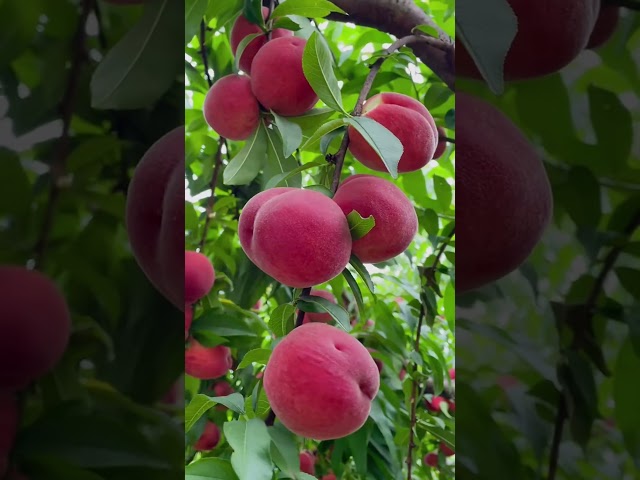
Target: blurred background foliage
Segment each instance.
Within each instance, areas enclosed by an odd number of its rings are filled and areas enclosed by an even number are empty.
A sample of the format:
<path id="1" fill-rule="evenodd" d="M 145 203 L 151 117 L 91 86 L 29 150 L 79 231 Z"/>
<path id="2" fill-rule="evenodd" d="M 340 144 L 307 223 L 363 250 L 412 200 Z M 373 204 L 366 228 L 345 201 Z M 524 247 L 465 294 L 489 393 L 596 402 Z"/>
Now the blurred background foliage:
<path id="1" fill-rule="evenodd" d="M 508 83 L 502 95 L 496 96 L 481 82 L 458 79 L 458 87 L 488 100 L 508 115 L 530 139 L 543 159 L 554 193 L 554 219 L 534 253 L 520 269 L 482 290 L 457 297 L 458 331 L 457 359 L 460 379 L 458 475 L 462 478 L 547 478 L 551 458 L 558 458 L 557 478 L 636 478 L 640 460 L 638 370 L 640 366 L 640 320 L 637 300 L 640 295 L 640 258 L 638 225 L 640 221 L 640 114 L 638 53 L 640 16 L 623 8 L 616 33 L 601 49 L 584 51 L 573 63 L 559 73 L 535 80 Z M 551 453 L 561 395 L 567 409 L 559 414 L 567 419 L 557 454 Z M 476 9 L 475 22 L 490 22 L 503 2 L 494 2 L 494 9 Z M 499 43 L 502 30 L 495 30 L 493 39 Z"/>
<path id="2" fill-rule="evenodd" d="M 455 420 L 452 413 L 433 413 L 426 410 L 423 400 L 439 394 L 456 395 L 448 371 L 454 364 L 455 292 L 453 287 L 454 241 L 450 239 L 455 218 L 454 185 L 455 147 L 450 144 L 442 158 L 430 162 L 422 171 L 402 175 L 393 182 L 405 192 L 416 208 L 420 224 L 419 232 L 409 250 L 391 261 L 367 267 L 376 296 L 368 290 L 362 278 L 352 271 L 364 298 L 364 310 L 359 312 L 353 292 L 342 275 L 317 288 L 330 290 L 350 315 L 354 326 L 352 332 L 383 362 L 381 389 L 373 404 L 371 416 L 362 429 L 343 439 L 318 443 L 286 435 L 288 442 L 276 446 L 296 454 L 301 449 L 317 450 L 321 459 L 316 470 L 318 478 L 333 470 L 340 479 L 406 478 L 410 423 L 410 400 L 414 377 L 419 385 L 413 457 L 413 478 L 454 478 L 454 458 L 441 455 L 439 470 L 421 465 L 426 453 L 437 452 L 441 440 L 453 446 Z M 263 189 L 273 175 L 267 166 L 251 183 L 231 186 L 224 183 L 224 169 L 245 143 L 222 141 L 206 124 L 201 109 L 209 87 L 205 74 L 199 25 L 201 17 L 194 17 L 186 23 L 193 35 L 185 48 L 186 186 L 185 222 L 187 250 L 201 249 L 214 263 L 217 278 L 212 292 L 196 306 L 191 335 L 206 346 L 224 344 L 232 348 L 235 369 L 225 380 L 244 398 L 233 408 L 220 410 L 202 395 L 215 396 L 210 390 L 213 382 L 186 377 L 186 420 L 188 427 L 185 455 L 187 478 L 236 478 L 228 466 L 232 450 L 226 438 L 211 452 L 196 453 L 193 448 L 207 420 L 217 423 L 222 432 L 224 422 L 267 417 L 268 405 L 259 379 L 264 361 L 238 365 L 249 351 L 260 348 L 271 349 L 274 345 L 272 315 L 278 306 L 292 301 L 297 292 L 274 281 L 248 261 L 237 240 L 238 215 L 247 201 Z M 334 68 L 347 112 L 353 109 L 373 59 L 393 42 L 393 36 L 375 29 L 318 19 L 304 22 L 296 35 L 308 38 L 314 31 L 323 34 L 334 57 Z M 423 102 L 450 138 L 455 138 L 455 99 L 453 93 L 406 47 L 384 62 L 369 96 L 382 92 L 404 93 Z M 229 39 L 231 27 L 244 6 L 242 1 L 217 2 L 193 2 L 205 18 L 204 52 L 212 82 L 235 71 Z M 299 175 L 300 186 L 329 185 L 335 166 L 326 162 L 317 142 L 312 148 L 296 151 L 293 166 L 316 164 Z M 453 38 L 455 19 L 453 1 L 416 2 Z M 242 461 L 256 466 L 273 463 L 260 447 L 263 438 L 245 433 L 246 451 Z M 327 114 L 310 116 L 302 125 L 304 138 L 310 137 L 318 128 L 338 115 L 320 102 L 316 107 Z M 342 177 L 358 173 L 375 174 L 393 181 L 388 174 L 371 172 L 348 155 Z M 442 250 L 436 275 L 437 288 L 427 287 L 423 268 L 432 266 L 438 250 Z M 326 152 L 335 153 L 340 145 L 342 129 L 326 139 Z M 426 314 L 418 352 L 414 351 L 416 328 L 422 311 Z M 399 377 L 402 369 L 408 372 L 403 381 Z M 367 320 L 375 321 L 375 327 L 366 327 Z"/>
<path id="3" fill-rule="evenodd" d="M 73 330 L 69 348 L 57 368 L 22 395 L 23 418 L 11 461 L 31 479 L 174 479 L 183 476 L 182 448 L 183 440 L 181 391 L 171 391 L 183 371 L 181 315 L 149 283 L 132 257 L 124 224 L 126 192 L 133 170 L 144 153 L 160 136 L 183 122 L 181 52 L 183 7 L 179 1 L 151 0 L 144 7 L 114 5 L 98 0 L 37 0 L 26 2 L 7 0 L 0 2 L 0 262 L 37 268 L 53 278 L 65 294 L 72 314 Z M 153 71 L 142 71 L 140 65 L 155 64 Z M 168 44 L 174 46 L 173 62 Z M 145 44 L 145 39 L 164 39 Z"/>

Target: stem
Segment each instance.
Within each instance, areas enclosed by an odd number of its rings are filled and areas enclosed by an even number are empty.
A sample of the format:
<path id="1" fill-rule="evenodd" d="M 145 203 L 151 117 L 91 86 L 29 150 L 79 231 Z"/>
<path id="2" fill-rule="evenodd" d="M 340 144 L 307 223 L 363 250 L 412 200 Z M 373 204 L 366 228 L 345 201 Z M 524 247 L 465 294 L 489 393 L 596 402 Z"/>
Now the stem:
<path id="1" fill-rule="evenodd" d="M 212 87 L 213 83 L 211 78 L 209 74 L 209 70 L 207 54 L 206 49 L 206 24 L 203 18 L 200 25 L 200 52 L 203 62 L 204 71 L 206 79 L 208 83 L 209 87 Z"/>
<path id="2" fill-rule="evenodd" d="M 294 328 L 301 326 L 303 321 L 305 312 L 301 310 L 299 310 L 297 316 Z M 309 288 L 304 288 L 301 293 L 300 296 L 305 296 L 310 295 L 311 289 L 311 287 L 307 287 Z"/>
<path id="3" fill-rule="evenodd" d="M 557 413 L 556 415 L 554 432 L 548 473 L 547 480 L 555 480 L 559 456 L 559 451 L 563 433 L 564 423 L 567 417 L 566 405 L 564 397 L 561 395 L 559 400 Z"/>
<path id="4" fill-rule="evenodd" d="M 216 200 L 215 195 L 215 190 L 219 174 L 222 164 L 222 151 L 223 145 L 228 152 L 228 147 L 226 143 L 226 139 L 223 137 L 219 137 L 218 148 L 215 157 L 215 164 L 210 184 L 211 194 L 207 202 L 204 228 L 199 246 L 199 250 L 202 251 L 206 243 L 206 239 Z"/>
<path id="5" fill-rule="evenodd" d="M 268 16 L 267 17 L 269 20 L 268 28 L 269 26 L 269 31 L 267 35 L 267 41 L 269 41 L 272 39 L 273 27 L 273 20 L 271 19 L 271 15 L 275 7 L 275 0 L 270 0 Z"/>
<path id="6" fill-rule="evenodd" d="M 412 382 L 412 390 L 410 402 L 410 406 L 411 410 L 410 415 L 410 424 L 409 443 L 406 463 L 408 468 L 407 480 L 411 480 L 412 476 L 413 450 L 415 448 L 414 437 L 414 431 L 416 423 L 416 410 L 417 398 L 418 382 L 414 375 Z M 420 345 L 420 336 L 422 325 L 425 315 L 425 311 L 424 304 L 421 304 L 421 306 L 414 344 L 414 350 L 419 353 Z M 416 372 L 418 367 L 417 364 L 414 364 L 414 372 Z"/>
<path id="7" fill-rule="evenodd" d="M 447 137 L 439 137 L 443 140 L 448 143 L 454 144 L 456 143 L 455 139 L 454 139 Z"/>
<path id="8" fill-rule="evenodd" d="M 361 116 L 363 105 L 371 89 L 376 76 L 387 57 L 400 48 L 410 43 L 424 41 L 426 37 L 415 35 L 409 35 L 395 41 L 390 47 L 385 50 L 386 55 L 377 59 L 375 63 L 371 66 L 370 71 L 363 85 L 352 114 L 354 116 Z M 331 186 L 331 190 L 334 194 L 339 187 L 340 179 L 349 142 L 348 128 L 345 133 L 341 144 L 336 154 L 332 156 L 336 166 Z"/>
<path id="9" fill-rule="evenodd" d="M 35 268 L 42 268 L 44 262 L 49 241 L 49 237 L 55 215 L 56 206 L 60 196 L 61 190 L 60 180 L 64 175 L 66 168 L 66 161 L 70 148 L 70 128 L 82 65 L 87 59 L 85 48 L 86 34 L 85 27 L 88 17 L 94 6 L 94 0 L 83 0 L 82 8 L 74 36 L 71 42 L 72 54 L 71 65 L 65 91 L 60 104 L 60 110 L 63 124 L 61 135 L 54 152 L 54 159 L 50 167 L 51 185 L 43 222 L 35 249 Z"/>

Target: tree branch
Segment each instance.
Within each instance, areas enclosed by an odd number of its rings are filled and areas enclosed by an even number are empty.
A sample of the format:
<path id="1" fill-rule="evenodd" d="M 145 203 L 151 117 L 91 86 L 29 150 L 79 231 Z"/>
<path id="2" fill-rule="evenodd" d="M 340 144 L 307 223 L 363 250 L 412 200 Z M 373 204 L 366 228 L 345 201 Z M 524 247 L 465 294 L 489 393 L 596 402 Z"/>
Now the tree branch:
<path id="1" fill-rule="evenodd" d="M 210 183 L 211 195 L 208 200 L 206 208 L 206 212 L 204 228 L 199 246 L 199 250 L 202 251 L 205 245 L 209 227 L 215 204 L 215 190 L 218 178 L 222 165 L 222 150 L 224 145 L 226 151 L 228 152 L 228 146 L 224 137 L 220 136 L 219 138 L 218 147 L 214 161 L 215 163 L 211 181 Z"/>
<path id="2" fill-rule="evenodd" d="M 49 240 L 50 231 L 53 225 L 56 207 L 59 199 L 62 187 L 61 180 L 66 170 L 66 162 L 70 149 L 70 128 L 82 65 L 87 59 L 85 47 L 86 35 L 86 25 L 88 17 L 94 6 L 94 0 L 82 0 L 81 11 L 73 38 L 71 42 L 72 54 L 70 71 L 67 80 L 67 85 L 60 104 L 60 111 L 63 125 L 61 135 L 56 146 L 50 168 L 51 184 L 43 222 L 35 249 L 35 268 L 42 268 L 45 258 Z"/>
<path id="3" fill-rule="evenodd" d="M 416 423 L 416 410 L 417 400 L 418 382 L 414 375 L 412 379 L 412 389 L 410 401 L 410 426 L 408 452 L 406 461 L 408 470 L 407 476 L 407 480 L 412 480 L 413 449 L 415 448 L 414 437 L 414 431 Z M 425 315 L 425 308 L 423 303 L 421 303 L 420 311 L 414 344 L 414 350 L 419 353 L 420 345 L 420 337 L 422 325 Z M 414 374 L 417 370 L 418 366 L 414 362 Z"/>
<path id="4" fill-rule="evenodd" d="M 385 60 L 391 54 L 403 46 L 413 43 L 424 41 L 425 37 L 416 35 L 409 35 L 395 41 L 390 47 L 385 50 L 386 55 L 377 59 L 371 67 L 358 98 L 352 114 L 354 116 L 361 116 L 363 105 L 371 89 L 376 76 Z M 342 170 L 349 142 L 348 129 L 344 135 L 342 142 L 337 153 L 332 156 L 332 161 L 336 164 L 331 187 L 331 191 L 335 193 L 339 185 Z"/>
<path id="5" fill-rule="evenodd" d="M 210 88 L 212 87 L 213 83 L 209 73 L 208 59 L 206 49 L 206 24 L 203 18 L 200 25 L 200 52 L 203 62 L 205 77 L 207 81 Z"/>
<path id="6" fill-rule="evenodd" d="M 343 9 L 349 15 L 333 14 L 326 18 L 333 21 L 350 22 L 363 26 L 370 27 L 389 33 L 399 38 L 412 34 L 415 27 L 421 25 L 428 25 L 436 29 L 439 34 L 439 40 L 429 37 L 429 41 L 415 44 L 411 47 L 418 58 L 422 60 L 450 89 L 454 90 L 455 78 L 455 46 L 445 33 L 436 25 L 434 21 L 411 0 L 334 0 L 333 3 Z"/>

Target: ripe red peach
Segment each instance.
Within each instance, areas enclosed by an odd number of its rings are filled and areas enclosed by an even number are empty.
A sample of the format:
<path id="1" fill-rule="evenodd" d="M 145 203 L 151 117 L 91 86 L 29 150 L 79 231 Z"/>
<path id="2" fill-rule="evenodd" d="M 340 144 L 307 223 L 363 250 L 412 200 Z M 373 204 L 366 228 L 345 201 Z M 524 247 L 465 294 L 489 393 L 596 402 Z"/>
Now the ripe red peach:
<path id="1" fill-rule="evenodd" d="M 415 171 L 421 169 L 433 158 L 438 140 L 437 128 L 431 114 L 423 104 L 413 98 L 403 94 L 386 92 L 377 94 L 367 100 L 363 106 L 362 116 L 375 120 L 396 136 L 403 146 L 404 150 L 398 165 L 398 172 L 402 173 Z M 349 150 L 356 159 L 370 169 L 383 172 L 389 171 L 382 160 L 361 134 L 351 125 L 348 130 L 350 140 Z"/>
<path id="2" fill-rule="evenodd" d="M 209 348 L 202 345 L 193 338 L 189 344 L 185 352 L 185 372 L 191 376 L 203 380 L 219 378 L 225 375 L 232 367 L 232 361 L 231 352 L 228 347 L 221 345 Z"/>
<path id="3" fill-rule="evenodd" d="M 221 436 L 220 431 L 218 427 L 215 423 L 208 421 L 205 427 L 203 432 L 193 448 L 197 451 L 207 451 L 212 450 L 218 445 Z"/>
<path id="4" fill-rule="evenodd" d="M 425 399 L 425 405 L 429 411 L 436 412 L 436 413 L 441 412 L 441 405 L 447 403 L 446 399 L 440 396 L 434 396 L 431 400 Z"/>
<path id="5" fill-rule="evenodd" d="M 218 134 L 231 140 L 239 141 L 248 139 L 258 127 L 260 120 L 260 111 L 258 102 L 251 89 L 251 81 L 249 77 L 235 74 L 230 74 L 217 81 L 210 89 L 205 97 L 203 105 L 203 114 L 208 125 Z"/>
<path id="6" fill-rule="evenodd" d="M 437 467 L 438 465 L 438 455 L 434 453 L 428 453 L 423 459 L 423 464 L 426 466 L 433 467 Z"/>
<path id="7" fill-rule="evenodd" d="M 184 270 L 185 273 L 184 288 L 185 303 L 192 304 L 207 295 L 213 286 L 215 281 L 215 271 L 211 262 L 204 254 L 193 251 L 185 251 Z"/>
<path id="8" fill-rule="evenodd" d="M 254 95 L 265 108 L 283 116 L 299 116 L 312 109 L 318 101 L 318 97 L 304 75 L 302 65 L 302 57 L 307 40 L 297 37 L 280 37 L 269 42 L 256 53 L 252 66 L 251 84 Z"/>
<path id="9" fill-rule="evenodd" d="M 437 127 L 438 137 L 437 145 L 435 151 L 433 155 L 433 159 L 437 159 L 441 157 L 446 149 L 448 143 L 443 139 L 446 138 L 446 131 L 441 127 Z"/>
<path id="10" fill-rule="evenodd" d="M 306 473 L 310 475 L 315 475 L 315 457 L 310 451 L 304 451 L 299 454 L 300 471 Z"/>
<path id="11" fill-rule="evenodd" d="M 19 266 L 0 266 L 0 297 L 2 301 L 0 319 L 0 390 L 16 390 L 24 388 L 54 368 L 65 352 L 70 337 L 71 321 L 69 309 L 62 293 L 55 283 L 42 273 Z"/>
<path id="12" fill-rule="evenodd" d="M 444 442 L 442 441 L 439 446 L 441 453 L 442 451 L 445 456 L 451 456 L 455 454 L 455 451 Z"/>
<path id="13" fill-rule="evenodd" d="M 513 271 L 525 261 L 542 236 L 550 220 L 553 206 L 552 192 L 542 161 L 533 147 L 520 130 L 500 111 L 485 101 L 461 92 L 456 96 L 457 122 L 456 188 L 456 227 L 457 249 L 456 293 L 462 293 L 493 282 Z"/>
<path id="14" fill-rule="evenodd" d="M 330 473 L 325 475 L 322 478 L 322 480 L 337 480 L 336 474 Z"/>
<path id="15" fill-rule="evenodd" d="M 14 444 L 19 424 L 19 415 L 18 402 L 16 396 L 12 393 L 5 391 L 0 391 L 0 478 L 4 478 L 8 467 L 8 458 Z"/>
<path id="16" fill-rule="evenodd" d="M 518 80 L 543 76 L 559 71 L 575 59 L 586 46 L 594 26 L 600 5 L 600 0 L 507 0 L 518 20 L 518 31 L 507 54 L 504 65 L 504 79 L 509 80 Z M 476 78 L 482 78 L 475 64 L 462 42 L 456 44 L 456 71 L 458 75 Z"/>
<path id="17" fill-rule="evenodd" d="M 365 218 L 371 215 L 375 218 L 375 226 L 363 237 L 353 242 L 353 253 L 364 263 L 376 263 L 385 261 L 393 258 L 405 251 L 411 243 L 418 229 L 418 219 L 414 208 L 408 198 L 398 187 L 388 180 L 370 175 L 360 175 L 349 176 L 339 187 L 333 199 L 347 216 L 354 210 Z"/>
<path id="18" fill-rule="evenodd" d="M 333 317 L 327 313 L 321 313 L 305 312 L 304 317 L 303 324 L 311 322 L 317 322 L 330 323 L 333 321 Z M 318 296 L 323 298 L 335 304 L 337 303 L 335 298 L 332 293 L 325 290 L 321 290 L 311 289 L 310 295 Z"/>
<path id="19" fill-rule="evenodd" d="M 334 201 L 321 193 L 315 191 L 285 187 L 278 187 L 261 192 L 250 199 L 245 206 L 240 216 L 238 229 L 239 239 L 245 253 L 259 268 L 279 282 L 294 288 L 305 288 L 326 282 L 340 274 L 349 262 L 352 244 L 348 223 L 342 211 Z"/>
<path id="20" fill-rule="evenodd" d="M 239 46 L 243 39 L 249 35 L 263 32 L 257 25 L 251 23 L 241 14 L 235 22 L 231 30 L 230 41 L 233 55 L 235 56 Z M 258 52 L 267 42 L 267 36 L 264 34 L 251 40 L 243 51 L 239 63 L 240 69 L 248 74 L 251 74 L 251 68 L 253 60 Z M 292 31 L 284 29 L 274 29 L 271 36 L 272 40 L 277 38 L 290 36 L 294 35 Z M 264 19 L 267 20 L 269 13 L 269 8 L 262 6 L 262 14 Z"/>
<path id="21" fill-rule="evenodd" d="M 606 43 L 612 36 L 618 25 L 619 19 L 620 7 L 613 5 L 603 5 L 600 10 L 596 23 L 590 36 L 587 48 L 592 49 L 596 49 Z"/>
<path id="22" fill-rule="evenodd" d="M 138 163 L 128 190 L 126 209 L 126 225 L 129 239 L 136 261 L 151 283 L 169 300 L 179 309 L 184 309 L 184 262 L 182 255 L 184 248 L 185 157 L 184 150 L 185 128 L 181 126 L 170 131 L 153 144 Z"/>
<path id="23" fill-rule="evenodd" d="M 451 379 L 451 380 L 455 380 L 455 368 L 451 368 L 449 371 L 449 375 Z"/>
<path id="24" fill-rule="evenodd" d="M 214 395 L 219 397 L 231 395 L 234 391 L 234 390 L 231 385 L 230 385 L 226 382 L 222 382 L 216 383 L 213 387 L 213 389 Z"/>
<path id="25" fill-rule="evenodd" d="M 185 315 L 185 341 L 188 337 L 190 328 L 192 323 L 193 317 L 193 306 L 189 304 L 186 304 L 184 313 Z"/>
<path id="26" fill-rule="evenodd" d="M 382 360 L 379 359 L 372 356 L 373 359 L 375 363 L 379 373 L 381 373 L 384 365 L 382 361 Z M 378 351 L 376 350 L 371 348 L 367 348 L 367 349 L 370 353 L 374 353 Z"/>
<path id="27" fill-rule="evenodd" d="M 341 329 L 322 323 L 308 323 L 293 330 L 275 347 L 266 368 L 264 378 L 264 389 L 273 410 L 284 426 L 297 435 L 317 440 L 325 440 L 342 438 L 358 430 L 368 418 L 372 401 L 377 394 L 380 384 L 379 372 L 369 352 L 358 340 Z"/>

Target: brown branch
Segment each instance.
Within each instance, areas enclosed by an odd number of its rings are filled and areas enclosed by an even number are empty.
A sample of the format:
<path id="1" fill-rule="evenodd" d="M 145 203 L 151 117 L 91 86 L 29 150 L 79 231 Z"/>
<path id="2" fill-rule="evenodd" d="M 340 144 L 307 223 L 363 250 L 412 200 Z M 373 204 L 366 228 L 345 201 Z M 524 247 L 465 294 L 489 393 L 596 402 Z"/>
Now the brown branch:
<path id="1" fill-rule="evenodd" d="M 214 84 L 209 74 L 208 59 L 206 49 L 206 24 L 203 18 L 200 25 L 200 52 L 203 62 L 204 71 L 206 79 L 210 88 Z"/>
<path id="2" fill-rule="evenodd" d="M 216 199 L 215 196 L 215 190 L 222 163 L 222 149 L 224 145 L 226 151 L 228 152 L 228 146 L 224 137 L 220 136 L 214 162 L 215 162 L 210 184 L 211 194 L 208 200 L 205 212 L 206 214 L 204 228 L 199 246 L 199 250 L 202 251 L 206 243 L 206 240 L 210 223 L 212 217 Z"/>
<path id="3" fill-rule="evenodd" d="M 68 75 L 66 88 L 59 107 L 62 119 L 62 132 L 55 149 L 50 169 L 51 183 L 48 200 L 40 233 L 35 248 L 35 268 L 42 268 L 44 262 L 49 241 L 50 232 L 52 228 L 57 204 L 62 190 L 61 180 L 66 170 L 66 161 L 70 151 L 70 127 L 83 63 L 88 59 L 85 47 L 86 35 L 86 25 L 88 17 L 94 6 L 94 0 L 82 0 L 82 8 L 75 32 L 70 44 L 72 51 L 71 67 Z"/>
<path id="4" fill-rule="evenodd" d="M 393 35 L 399 38 L 412 34 L 415 27 L 421 25 L 428 25 L 436 29 L 440 35 L 438 39 L 430 37 L 428 41 L 413 44 L 411 47 L 416 55 L 452 90 L 454 90 L 455 78 L 455 47 L 452 41 L 448 37 L 422 9 L 411 0 L 334 0 L 333 3 L 343 9 L 348 15 L 332 14 L 327 18 L 334 21 L 348 22 L 363 26 L 374 28 Z"/>
<path id="5" fill-rule="evenodd" d="M 426 37 L 415 35 L 410 35 L 397 40 L 389 47 L 385 51 L 385 55 L 377 59 L 371 67 L 361 90 L 352 114 L 354 116 L 361 116 L 363 105 L 371 89 L 376 76 L 385 60 L 393 53 L 400 48 L 411 43 L 422 42 Z M 344 135 L 342 142 L 337 153 L 331 156 L 331 160 L 335 163 L 335 169 L 330 190 L 335 193 L 339 187 L 342 170 L 349 142 L 348 129 Z"/>

